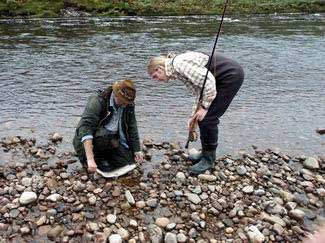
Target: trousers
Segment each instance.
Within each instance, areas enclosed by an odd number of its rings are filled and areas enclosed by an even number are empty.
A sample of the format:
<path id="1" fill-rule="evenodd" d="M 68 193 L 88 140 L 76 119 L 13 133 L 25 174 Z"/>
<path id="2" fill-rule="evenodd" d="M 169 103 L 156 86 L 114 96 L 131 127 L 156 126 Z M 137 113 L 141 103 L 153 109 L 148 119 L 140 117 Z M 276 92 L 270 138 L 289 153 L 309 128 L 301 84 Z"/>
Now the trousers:
<path id="1" fill-rule="evenodd" d="M 210 106 L 204 119 L 198 123 L 200 131 L 200 137 L 201 141 L 202 149 L 208 151 L 215 150 L 218 145 L 218 130 L 219 118 L 225 113 L 241 86 L 244 80 L 244 72 L 242 67 L 235 61 L 225 57 L 219 54 L 215 54 L 212 58 L 211 66 L 209 70 L 214 76 L 216 80 L 216 86 L 217 94 L 215 98 L 212 102 Z"/>

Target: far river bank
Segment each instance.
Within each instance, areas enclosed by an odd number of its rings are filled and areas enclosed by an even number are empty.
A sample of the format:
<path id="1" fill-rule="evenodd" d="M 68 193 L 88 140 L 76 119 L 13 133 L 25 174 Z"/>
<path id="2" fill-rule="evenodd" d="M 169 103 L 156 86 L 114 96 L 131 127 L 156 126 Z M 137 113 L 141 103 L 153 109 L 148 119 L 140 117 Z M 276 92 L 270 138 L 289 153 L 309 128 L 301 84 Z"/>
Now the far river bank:
<path id="1" fill-rule="evenodd" d="M 221 0 L 203 1 L 196 0 L 186 1 L 174 1 L 152 0 L 146 1 L 142 0 L 130 1 L 120 1 L 89 0 L 85 1 L 77 0 L 67 0 L 45 1 L 29 0 L 25 1 L 9 0 L 2 0 L 0 3 L 0 15 L 2 18 L 39 17 L 49 18 L 56 17 L 105 16 L 164 16 L 171 15 L 175 16 L 186 15 L 212 15 L 221 14 L 225 2 Z M 325 0 L 316 0 L 312 1 L 308 0 L 276 0 L 272 1 L 262 0 L 257 1 L 243 0 L 237 1 L 230 1 L 227 12 L 227 14 L 234 16 L 241 14 L 259 14 L 282 13 L 320 13 L 325 12 Z"/>

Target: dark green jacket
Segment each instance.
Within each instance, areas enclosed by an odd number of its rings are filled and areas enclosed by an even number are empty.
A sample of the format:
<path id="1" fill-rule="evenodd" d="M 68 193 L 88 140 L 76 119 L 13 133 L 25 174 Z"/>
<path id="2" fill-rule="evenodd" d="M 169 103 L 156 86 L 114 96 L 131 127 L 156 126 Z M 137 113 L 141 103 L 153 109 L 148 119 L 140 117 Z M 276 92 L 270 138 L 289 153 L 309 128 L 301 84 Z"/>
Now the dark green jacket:
<path id="1" fill-rule="evenodd" d="M 84 155 L 84 147 L 81 141 L 82 137 L 87 135 L 91 135 L 95 138 L 96 136 L 100 135 L 101 131 L 105 129 L 104 127 L 111 118 L 111 112 L 108 111 L 110 97 L 112 91 L 110 87 L 109 96 L 106 98 L 102 97 L 101 92 L 99 91 L 88 98 L 88 101 L 84 111 L 75 131 L 75 135 L 73 140 L 73 144 L 76 152 L 79 156 Z M 133 153 L 139 151 L 140 151 L 140 145 L 138 132 L 134 106 L 129 104 L 124 110 L 122 114 L 122 128 L 124 133 L 126 137 L 127 143 L 130 149 Z"/>

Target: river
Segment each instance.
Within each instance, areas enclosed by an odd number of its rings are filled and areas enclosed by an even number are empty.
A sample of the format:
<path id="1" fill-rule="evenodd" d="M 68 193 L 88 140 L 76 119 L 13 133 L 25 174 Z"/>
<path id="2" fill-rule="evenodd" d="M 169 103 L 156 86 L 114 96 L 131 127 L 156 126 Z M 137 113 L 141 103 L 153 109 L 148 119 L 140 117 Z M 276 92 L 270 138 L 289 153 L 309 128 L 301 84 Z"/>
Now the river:
<path id="1" fill-rule="evenodd" d="M 64 136 L 64 146 L 68 149 L 72 148 L 70 144 L 76 126 L 88 96 L 97 89 L 101 89 L 116 80 L 130 78 L 134 80 L 138 89 L 136 104 L 138 124 L 141 139 L 150 138 L 157 142 L 168 141 L 179 141 L 183 146 L 187 136 L 186 125 L 194 100 L 179 80 L 164 84 L 149 79 L 146 73 L 146 63 L 151 56 L 174 51 L 178 53 L 212 45 L 219 21 L 219 16 L 188 16 L 186 17 L 127 17 L 107 18 L 0 20 L 0 137 L 19 135 L 26 137 L 35 137 L 39 141 L 46 140 L 49 133 L 56 131 Z M 324 155 L 325 137 L 314 132 L 318 128 L 325 128 L 325 14 L 273 14 L 271 15 L 246 15 L 226 18 L 218 46 L 218 51 L 237 60 L 244 68 L 246 75 L 243 86 L 226 113 L 221 119 L 219 137 L 219 155 L 236 152 L 241 149 L 250 149 L 253 144 L 263 149 L 277 147 L 283 151 L 301 155 Z"/>

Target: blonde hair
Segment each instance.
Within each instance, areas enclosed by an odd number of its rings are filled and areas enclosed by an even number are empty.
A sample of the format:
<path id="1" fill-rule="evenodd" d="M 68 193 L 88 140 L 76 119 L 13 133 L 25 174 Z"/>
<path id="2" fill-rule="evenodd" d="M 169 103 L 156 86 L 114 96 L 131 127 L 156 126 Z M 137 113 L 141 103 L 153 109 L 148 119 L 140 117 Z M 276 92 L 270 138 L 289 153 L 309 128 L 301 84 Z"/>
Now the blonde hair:
<path id="1" fill-rule="evenodd" d="M 165 66 L 166 58 L 168 57 L 164 56 L 156 56 L 158 57 L 154 57 L 150 59 L 147 65 L 147 71 L 149 75 L 151 75 L 156 71 L 158 67 L 163 68 L 161 69 L 165 70 Z"/>

